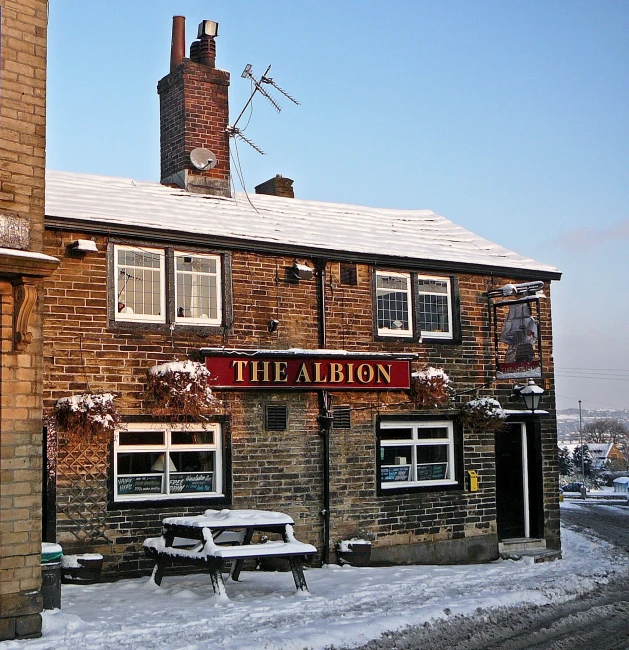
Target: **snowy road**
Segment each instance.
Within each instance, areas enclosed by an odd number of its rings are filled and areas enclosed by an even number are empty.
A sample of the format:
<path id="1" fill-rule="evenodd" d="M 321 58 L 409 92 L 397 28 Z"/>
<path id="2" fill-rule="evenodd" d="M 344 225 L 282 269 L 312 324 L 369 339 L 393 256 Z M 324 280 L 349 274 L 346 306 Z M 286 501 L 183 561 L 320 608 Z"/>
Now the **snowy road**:
<path id="1" fill-rule="evenodd" d="M 629 646 L 629 575 L 620 573 L 608 581 L 603 581 L 591 592 L 557 604 L 509 608 L 505 607 L 477 612 L 472 616 L 463 616 L 433 625 L 409 628 L 403 632 L 390 634 L 379 640 L 373 641 L 356 650 L 419 650 L 425 648 L 432 650 L 580 650 L 627 650 Z M 561 523 L 587 536 L 593 535 L 629 552 L 629 508 L 625 505 L 619 506 L 589 500 L 584 502 L 569 501 L 562 505 Z M 618 558 L 619 569 L 628 560 L 619 553 Z"/>

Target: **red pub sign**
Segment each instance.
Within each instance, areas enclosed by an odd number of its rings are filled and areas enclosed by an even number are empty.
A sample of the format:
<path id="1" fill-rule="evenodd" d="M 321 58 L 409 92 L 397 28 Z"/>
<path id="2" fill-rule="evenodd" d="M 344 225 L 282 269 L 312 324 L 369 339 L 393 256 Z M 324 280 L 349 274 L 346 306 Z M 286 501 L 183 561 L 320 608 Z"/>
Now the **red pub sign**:
<path id="1" fill-rule="evenodd" d="M 319 354 L 315 351 L 286 351 L 281 353 L 265 351 L 244 352 L 228 351 L 218 353 L 210 349 L 201 351 L 205 357 L 205 364 L 210 373 L 208 383 L 212 388 L 231 389 L 247 389 L 358 390 L 397 390 L 410 388 L 410 363 L 413 355 L 388 356 L 340 354 L 336 356 Z"/>

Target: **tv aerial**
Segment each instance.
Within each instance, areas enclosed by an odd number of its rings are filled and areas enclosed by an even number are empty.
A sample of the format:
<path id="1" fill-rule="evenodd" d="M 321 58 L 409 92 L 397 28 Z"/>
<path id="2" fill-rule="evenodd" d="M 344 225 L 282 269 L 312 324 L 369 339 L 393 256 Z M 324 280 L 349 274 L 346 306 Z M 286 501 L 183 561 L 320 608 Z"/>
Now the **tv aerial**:
<path id="1" fill-rule="evenodd" d="M 251 64 L 247 64 L 242 72 L 241 77 L 251 80 L 253 88 L 250 96 L 242 110 L 233 124 L 227 127 L 227 133 L 232 137 L 238 137 L 264 156 L 264 152 L 250 140 L 244 136 L 242 130 L 237 127 L 238 123 L 253 100 L 256 93 L 260 93 L 264 98 L 268 100 L 278 113 L 281 112 L 281 106 L 263 86 L 264 85 L 271 86 L 296 105 L 300 103 L 278 85 L 268 74 L 271 68 L 270 64 L 264 73 L 258 80 L 253 74 Z"/>
<path id="2" fill-rule="evenodd" d="M 211 151 L 204 148 L 194 148 L 190 154 L 190 160 L 193 166 L 197 169 L 203 171 L 209 170 L 215 167 L 217 163 L 217 156 Z"/>

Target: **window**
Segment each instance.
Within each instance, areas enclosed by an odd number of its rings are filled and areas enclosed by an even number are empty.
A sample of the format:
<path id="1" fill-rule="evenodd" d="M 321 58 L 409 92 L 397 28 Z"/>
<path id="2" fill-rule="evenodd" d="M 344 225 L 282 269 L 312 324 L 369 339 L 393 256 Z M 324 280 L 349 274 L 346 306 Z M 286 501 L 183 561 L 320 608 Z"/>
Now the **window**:
<path id="1" fill-rule="evenodd" d="M 377 320 L 378 335 L 383 336 L 408 337 L 413 335 L 413 327 L 411 315 L 411 285 L 410 274 L 406 274 L 376 271 L 376 280 Z"/>
<path id="2" fill-rule="evenodd" d="M 113 289 L 115 297 L 113 308 L 113 319 L 122 322 L 165 323 L 198 326 L 221 326 L 223 322 L 222 257 L 218 255 L 160 249 L 113 245 Z"/>
<path id="3" fill-rule="evenodd" d="M 377 270 L 375 276 L 376 314 L 377 337 L 386 337 L 422 339 L 440 341 L 460 342 L 460 334 L 458 284 L 455 278 L 383 271 Z"/>
<path id="4" fill-rule="evenodd" d="M 445 420 L 406 421 L 386 420 L 379 423 L 379 454 L 380 488 L 383 490 L 406 487 L 423 487 L 457 485 L 460 478 L 456 474 L 454 428 L 453 422 Z"/>
<path id="5" fill-rule="evenodd" d="M 450 296 L 450 279 L 424 276 L 418 276 L 417 280 L 418 294 L 418 324 L 422 335 L 431 338 L 452 338 L 452 310 Z"/>
<path id="6" fill-rule="evenodd" d="M 193 255 L 186 253 L 175 253 L 176 282 L 175 287 L 176 322 L 195 324 L 220 325 L 222 320 L 220 295 L 220 257 L 207 255 Z"/>
<path id="7" fill-rule="evenodd" d="M 148 423 L 131 423 L 126 429 L 116 432 L 114 448 L 114 501 L 160 500 L 223 496 L 222 458 L 221 449 L 221 432 L 219 424 L 199 425 L 179 425 Z"/>
<path id="8" fill-rule="evenodd" d="M 116 246 L 115 251 L 115 294 L 117 298 L 117 320 L 141 321 L 150 322 L 165 322 L 164 252 L 162 250 L 140 249 L 121 246 Z"/>

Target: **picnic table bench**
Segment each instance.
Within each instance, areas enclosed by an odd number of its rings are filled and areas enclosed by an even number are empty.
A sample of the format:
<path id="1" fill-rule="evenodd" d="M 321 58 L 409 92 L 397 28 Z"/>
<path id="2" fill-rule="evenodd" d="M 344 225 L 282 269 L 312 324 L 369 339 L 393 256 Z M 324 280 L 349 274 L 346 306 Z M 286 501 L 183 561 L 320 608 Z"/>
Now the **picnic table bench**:
<path id="1" fill-rule="evenodd" d="M 163 534 L 159 537 L 146 539 L 143 544 L 145 555 L 156 562 L 152 577 L 156 584 L 160 585 L 168 563 L 181 563 L 202 566 L 209 571 L 214 593 L 225 596 L 225 588 L 222 574 L 223 564 L 231 562 L 230 577 L 237 582 L 245 560 L 251 558 L 259 559 L 272 557 L 288 559 L 297 591 L 308 591 L 302 567 L 302 559 L 317 553 L 315 546 L 296 541 L 293 531 L 294 520 L 284 513 L 258 510 L 208 510 L 202 515 L 183 517 L 169 517 L 163 520 Z M 264 533 L 277 533 L 283 536 L 281 540 L 251 543 L 255 532 Z"/>

